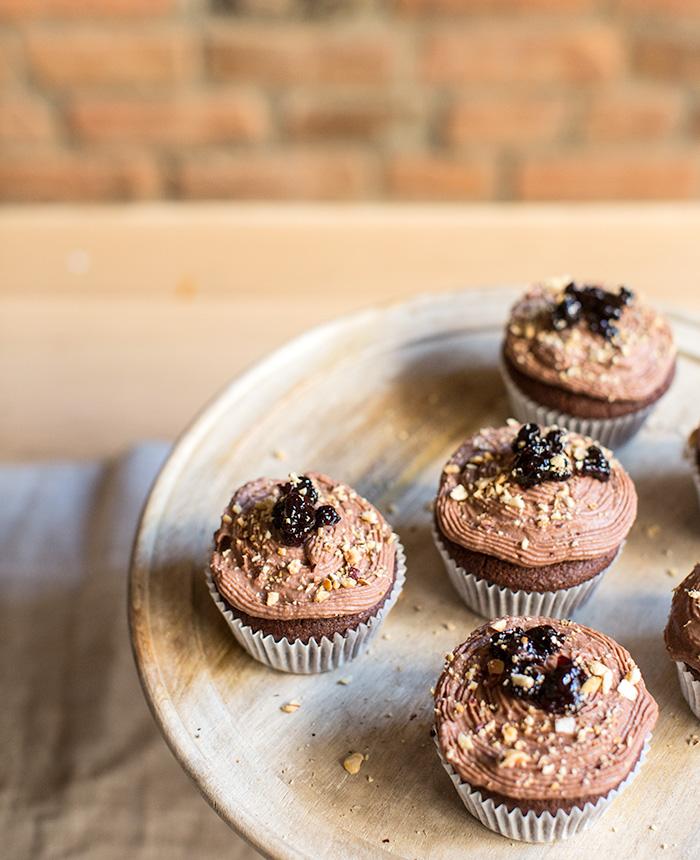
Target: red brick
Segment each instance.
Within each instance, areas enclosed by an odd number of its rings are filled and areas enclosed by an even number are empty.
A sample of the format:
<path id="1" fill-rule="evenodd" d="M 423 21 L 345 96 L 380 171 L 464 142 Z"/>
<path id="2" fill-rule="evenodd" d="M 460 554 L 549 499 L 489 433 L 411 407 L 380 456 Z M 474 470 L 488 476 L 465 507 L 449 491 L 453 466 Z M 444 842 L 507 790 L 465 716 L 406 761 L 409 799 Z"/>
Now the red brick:
<path id="1" fill-rule="evenodd" d="M 210 72 L 217 79 L 250 81 L 257 84 L 302 83 L 365 84 L 384 83 L 393 76 L 397 48 L 390 30 L 370 32 L 347 30 L 340 31 L 313 26 L 277 26 L 267 25 L 242 27 L 212 33 L 208 41 L 207 53 Z"/>
<path id="2" fill-rule="evenodd" d="M 492 162 L 481 159 L 448 158 L 427 154 L 401 154 L 393 157 L 388 163 L 386 175 L 387 187 L 389 195 L 396 198 L 422 200 L 479 200 L 492 198 L 495 194 L 496 172 Z"/>
<path id="3" fill-rule="evenodd" d="M 674 132 L 679 126 L 684 109 L 683 96 L 677 88 L 635 87 L 598 92 L 593 95 L 583 121 L 583 134 L 588 140 L 601 142 L 647 140 L 663 138 Z"/>
<path id="4" fill-rule="evenodd" d="M 157 197 L 161 191 L 159 174 L 153 162 L 143 155 L 123 156 L 116 158 L 97 157 L 82 153 L 46 153 L 39 155 L 34 153 L 30 155 L 3 156 L 0 160 L 0 199 L 7 201 L 38 202 L 120 200 Z"/>
<path id="5" fill-rule="evenodd" d="M 209 199 L 352 199 L 365 197 L 371 192 L 374 178 L 374 165 L 366 154 L 354 152 L 302 152 L 287 149 L 274 152 L 255 152 L 184 159 L 179 172 L 177 185 L 180 196 L 188 198 Z"/>
<path id="6" fill-rule="evenodd" d="M 452 145 L 477 144 L 518 144 L 552 140 L 562 133 L 569 113 L 567 101 L 562 97 L 549 97 L 529 95 L 496 95 L 486 96 L 478 95 L 457 101 L 448 111 L 443 124 L 443 135 L 446 141 Z"/>
<path id="7" fill-rule="evenodd" d="M 695 152 L 653 152 L 635 150 L 616 150 L 607 152 L 591 151 L 578 151 L 571 154 L 533 157 L 524 160 L 516 174 L 517 197 L 529 200 L 577 200 L 693 198 L 700 192 L 700 160 Z"/>
<path id="8" fill-rule="evenodd" d="M 618 0 L 619 7 L 626 11 L 634 13 L 651 14 L 663 16 L 673 16 L 681 14 L 694 15 L 700 13 L 700 0 Z"/>
<path id="9" fill-rule="evenodd" d="M 8 95 L 0 99 L 0 141 L 4 143 L 26 143 L 50 140 L 54 135 L 54 128 L 50 110 L 47 104 L 39 99 L 30 96 Z"/>
<path id="10" fill-rule="evenodd" d="M 18 76 L 19 64 L 17 45 L 14 40 L 4 38 L 0 40 L 0 85 L 5 86 L 16 80 Z"/>
<path id="11" fill-rule="evenodd" d="M 52 18 L 71 17 L 83 19 L 94 17 L 149 17 L 161 15 L 174 11 L 178 6 L 178 0 L 0 0 L 0 18 L 13 19 Z"/>
<path id="12" fill-rule="evenodd" d="M 336 96 L 296 96 L 288 102 L 283 113 L 283 126 L 293 139 L 306 140 L 346 139 L 364 141 L 380 139 L 394 127 L 417 116 L 417 107 L 404 100 L 368 95 L 361 98 L 344 98 Z"/>
<path id="13" fill-rule="evenodd" d="M 636 69 L 647 76 L 670 81 L 700 83 L 700 37 L 691 33 L 679 33 L 675 35 L 648 36 L 638 39 L 633 52 Z"/>
<path id="14" fill-rule="evenodd" d="M 82 27 L 57 31 L 44 29 L 30 32 L 28 40 L 28 54 L 31 67 L 36 77 L 44 84 L 61 87 L 84 87 L 106 85 L 139 85 L 170 84 L 184 79 L 191 69 L 193 58 L 193 46 L 184 32 L 176 30 L 149 32 L 120 28 L 102 29 Z"/>
<path id="15" fill-rule="evenodd" d="M 397 11 L 410 15 L 430 15 L 434 14 L 461 15 L 477 13 L 522 12 L 536 12 L 540 11 L 555 12 L 577 12 L 596 8 L 599 4 L 598 0 L 394 0 L 393 6 Z"/>
<path id="16" fill-rule="evenodd" d="M 258 94 L 215 92 L 178 98 L 169 97 L 164 99 L 84 98 L 72 105 L 68 113 L 70 126 L 77 137 L 90 142 L 171 144 L 176 145 L 244 141 L 260 141 L 268 135 L 269 119 L 266 104 Z"/>
<path id="17" fill-rule="evenodd" d="M 433 84 L 535 83 L 590 82 L 614 78 L 623 68 L 624 55 L 620 32 L 604 24 L 580 24 L 573 28 L 535 27 L 525 22 L 520 26 L 501 24 L 474 26 L 468 29 L 438 31 L 426 39 L 421 61 L 422 74 L 425 80 Z"/>

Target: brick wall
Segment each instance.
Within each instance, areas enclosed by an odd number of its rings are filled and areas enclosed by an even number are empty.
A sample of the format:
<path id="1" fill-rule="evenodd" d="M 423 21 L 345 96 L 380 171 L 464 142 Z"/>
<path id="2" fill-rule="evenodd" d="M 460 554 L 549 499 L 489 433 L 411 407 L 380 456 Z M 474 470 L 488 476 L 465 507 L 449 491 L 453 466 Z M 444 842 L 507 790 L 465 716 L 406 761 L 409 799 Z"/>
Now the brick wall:
<path id="1" fill-rule="evenodd" d="M 94 200 L 186 198 L 522 200 L 696 198 L 700 195 L 700 0 L 0 0 L 0 200 Z"/>

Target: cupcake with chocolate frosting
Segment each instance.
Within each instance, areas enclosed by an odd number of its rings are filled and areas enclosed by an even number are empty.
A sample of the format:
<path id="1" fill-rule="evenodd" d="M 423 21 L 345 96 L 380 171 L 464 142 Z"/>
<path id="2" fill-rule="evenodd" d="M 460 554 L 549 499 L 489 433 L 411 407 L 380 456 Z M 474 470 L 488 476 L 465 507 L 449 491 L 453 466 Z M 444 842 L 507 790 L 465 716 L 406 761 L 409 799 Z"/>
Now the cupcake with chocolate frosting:
<path id="1" fill-rule="evenodd" d="M 509 838 L 533 842 L 546 842 L 567 838 L 591 825 L 635 775 L 643 758 L 659 712 L 630 653 L 608 636 L 570 621 L 541 617 L 505 617 L 485 624 L 447 656 L 445 666 L 435 690 L 435 736 L 440 758 L 468 811 L 489 828 Z"/>
<path id="2" fill-rule="evenodd" d="M 624 287 L 610 290 L 561 278 L 531 287 L 512 309 L 503 344 L 503 374 L 514 414 L 519 420 L 560 425 L 597 439 L 604 444 L 614 447 L 628 440 L 638 431 L 674 379 L 676 359 L 672 330 L 664 318 L 641 302 L 633 292 Z"/>
<path id="3" fill-rule="evenodd" d="M 698 494 L 699 501 L 700 499 L 700 426 L 691 433 L 688 441 L 687 452 L 687 457 L 691 467 L 694 481 Z"/>
<path id="4" fill-rule="evenodd" d="M 247 483 L 236 491 L 222 516 L 208 573 L 210 592 L 239 642 L 253 657 L 274 668 L 285 671 L 307 673 L 331 670 L 362 653 L 397 599 L 405 578 L 405 558 L 396 535 L 376 508 L 348 486 L 319 473 L 310 472 L 303 476 L 292 475 L 285 481 L 263 478 Z"/>
<path id="5" fill-rule="evenodd" d="M 668 623 L 665 630 L 665 643 L 671 658 L 675 661 L 681 689 L 685 698 L 696 717 L 700 718 L 700 564 L 698 564 L 689 576 L 675 588 Z"/>
<path id="6" fill-rule="evenodd" d="M 618 554 L 636 517 L 637 497 L 633 481 L 611 452 L 588 437 L 556 428 L 510 421 L 507 426 L 483 429 L 460 445 L 443 469 L 434 511 L 434 537 L 451 581 L 467 606 L 486 618 L 504 614 L 545 614 L 565 617 L 588 599 Z"/>

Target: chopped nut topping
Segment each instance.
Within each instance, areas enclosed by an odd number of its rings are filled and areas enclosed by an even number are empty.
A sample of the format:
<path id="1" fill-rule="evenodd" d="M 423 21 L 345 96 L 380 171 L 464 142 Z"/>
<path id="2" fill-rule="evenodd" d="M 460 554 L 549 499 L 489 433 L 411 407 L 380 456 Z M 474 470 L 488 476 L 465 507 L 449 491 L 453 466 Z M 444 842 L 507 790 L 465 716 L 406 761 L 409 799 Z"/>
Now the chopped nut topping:
<path id="1" fill-rule="evenodd" d="M 641 672 L 637 666 L 633 666 L 628 672 L 625 677 L 626 680 L 633 685 L 638 684 L 641 679 Z"/>
<path id="2" fill-rule="evenodd" d="M 462 484 L 458 484 L 450 491 L 450 496 L 453 500 L 458 501 L 462 501 L 466 500 L 468 496 L 466 488 Z"/>
<path id="3" fill-rule="evenodd" d="M 504 741 L 509 744 L 515 743 L 518 738 L 518 733 L 517 729 L 513 726 L 509 724 L 505 724 L 502 728 L 502 733 Z"/>
<path id="4" fill-rule="evenodd" d="M 576 722 L 573 716 L 568 716 L 564 717 L 560 717 L 555 720 L 555 733 L 562 734 L 572 735 L 576 734 Z"/>
<path id="5" fill-rule="evenodd" d="M 634 701 L 638 695 L 638 690 L 636 686 L 626 679 L 622 679 L 617 688 L 618 693 L 629 700 Z"/>
<path id="6" fill-rule="evenodd" d="M 535 684 L 534 678 L 528 675 L 517 673 L 512 673 L 510 677 L 511 681 L 514 686 L 520 687 L 525 689 L 529 689 Z"/>
<path id="7" fill-rule="evenodd" d="M 463 732 L 459 732 L 457 739 L 457 742 L 461 749 L 465 751 L 469 751 L 473 749 L 474 744 L 470 736 Z"/>
<path id="8" fill-rule="evenodd" d="M 355 751 L 346 757 L 343 762 L 343 766 L 347 773 L 354 775 L 358 774 L 365 759 L 364 754 Z"/>
<path id="9" fill-rule="evenodd" d="M 506 751 L 500 763 L 500 766 L 510 768 L 527 764 L 530 760 L 530 756 L 522 751 L 513 749 Z"/>
<path id="10" fill-rule="evenodd" d="M 301 707 L 301 703 L 295 700 L 289 702 L 284 704 L 280 708 L 280 710 L 286 713 L 292 713 L 296 711 Z"/>
<path id="11" fill-rule="evenodd" d="M 499 620 L 492 622 L 490 625 L 492 629 L 498 632 L 504 631 L 507 625 L 507 621 L 504 619 L 499 619 Z"/>
<path id="12" fill-rule="evenodd" d="M 376 512 L 372 510 L 368 510 L 362 512 L 360 519 L 370 524 L 377 524 L 378 520 Z"/>
<path id="13" fill-rule="evenodd" d="M 602 681 L 601 677 L 591 676 L 582 684 L 581 693 L 585 696 L 593 696 L 599 689 L 601 687 Z"/>
<path id="14" fill-rule="evenodd" d="M 458 474 L 461 470 L 460 466 L 455 463 L 449 463 L 444 467 L 443 472 L 446 474 Z"/>
<path id="15" fill-rule="evenodd" d="M 266 602 L 267 606 L 272 606 L 276 605 L 279 601 L 280 597 L 279 593 L 274 591 L 267 592 L 267 597 Z"/>

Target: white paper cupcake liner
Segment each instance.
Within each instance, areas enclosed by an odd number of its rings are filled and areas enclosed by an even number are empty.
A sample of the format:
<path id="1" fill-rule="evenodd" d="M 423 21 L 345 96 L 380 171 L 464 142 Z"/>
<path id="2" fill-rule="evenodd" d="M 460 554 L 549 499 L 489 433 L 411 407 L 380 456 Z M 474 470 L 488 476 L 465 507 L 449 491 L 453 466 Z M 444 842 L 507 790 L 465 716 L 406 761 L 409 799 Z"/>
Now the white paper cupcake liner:
<path id="1" fill-rule="evenodd" d="M 679 681 L 682 693 L 694 715 L 700 720 L 700 683 L 687 668 L 683 662 L 676 661 L 676 667 Z"/>
<path id="2" fill-rule="evenodd" d="M 504 804 L 497 804 L 490 798 L 484 798 L 479 791 L 463 781 L 443 756 L 438 746 L 440 759 L 467 810 L 486 827 L 510 839 L 534 843 L 545 843 L 567 839 L 587 829 L 599 819 L 613 801 L 633 780 L 639 771 L 648 752 L 652 735 L 648 734 L 641 754 L 630 774 L 614 789 L 594 803 L 586 803 L 584 807 L 574 807 L 571 811 L 559 810 L 556 814 L 546 811 L 538 813 L 532 811 L 524 812 L 517 808 L 509 811 Z"/>
<path id="3" fill-rule="evenodd" d="M 614 449 L 628 441 L 638 432 L 658 404 L 653 403 L 635 412 L 615 418 L 601 419 L 589 418 L 580 418 L 540 405 L 520 391 L 502 364 L 501 372 L 508 394 L 512 413 L 517 420 L 522 423 L 532 422 L 545 426 L 555 425 L 594 439 L 606 447 Z"/>
<path id="4" fill-rule="evenodd" d="M 366 649 L 399 596 L 405 582 L 406 568 L 405 551 L 397 539 L 395 580 L 391 591 L 383 606 L 372 618 L 343 634 L 336 632 L 331 639 L 324 636 L 318 641 L 312 638 L 306 643 L 299 640 L 276 639 L 270 634 L 265 634 L 246 625 L 227 607 L 217 589 L 210 570 L 206 571 L 208 588 L 214 602 L 226 620 L 237 641 L 252 657 L 271 668 L 281 671 L 299 674 L 321 673 L 335 669 L 354 659 Z"/>
<path id="5" fill-rule="evenodd" d="M 437 528 L 433 525 L 432 530 L 434 540 L 445 566 L 446 571 L 454 587 L 466 605 L 476 613 L 488 619 L 506 615 L 521 616 L 545 616 L 557 618 L 568 618 L 574 610 L 581 607 L 589 600 L 607 572 L 617 561 L 624 545 L 621 546 L 610 565 L 590 579 L 578 585 L 568 588 L 545 592 L 530 592 L 522 590 L 512 590 L 476 576 L 458 565 L 450 556 Z"/>

